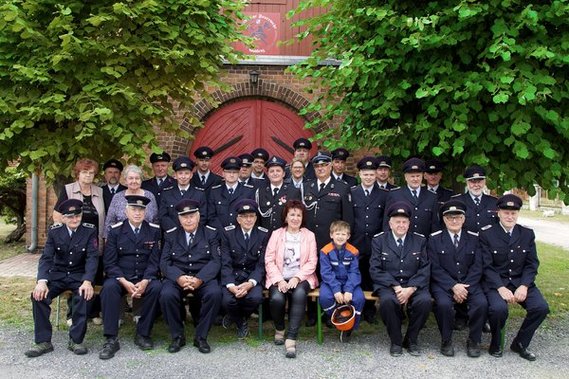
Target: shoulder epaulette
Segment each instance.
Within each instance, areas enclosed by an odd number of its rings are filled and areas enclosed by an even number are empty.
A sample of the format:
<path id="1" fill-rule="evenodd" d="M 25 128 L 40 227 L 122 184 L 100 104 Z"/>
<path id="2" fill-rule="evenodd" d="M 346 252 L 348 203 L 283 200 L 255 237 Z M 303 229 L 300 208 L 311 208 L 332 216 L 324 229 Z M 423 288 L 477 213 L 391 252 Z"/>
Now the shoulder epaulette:
<path id="1" fill-rule="evenodd" d="M 442 233 L 442 230 L 437 230 L 439 231 L 436 231 L 430 234 L 430 236 L 434 236 L 438 235 Z"/>
<path id="2" fill-rule="evenodd" d="M 123 225 L 124 221 L 121 221 L 115 224 L 111 225 L 111 229 L 112 227 L 113 229 Z"/>
<path id="3" fill-rule="evenodd" d="M 346 243 L 346 245 L 345 249 L 351 253 L 355 255 L 359 255 L 359 250 L 353 245 L 349 243 Z"/>
<path id="4" fill-rule="evenodd" d="M 205 191 L 205 189 L 201 187 L 197 186 L 193 186 L 192 188 L 193 188 L 200 191 Z"/>
<path id="5" fill-rule="evenodd" d="M 219 188 L 224 184 L 217 184 L 219 185 L 212 186 L 211 189 L 215 189 Z"/>
<path id="6" fill-rule="evenodd" d="M 334 244 L 331 242 L 327 244 L 320 250 L 325 254 L 328 254 L 332 251 L 334 250 Z"/>
<path id="7" fill-rule="evenodd" d="M 83 226 L 89 228 L 95 228 L 95 225 L 94 225 L 90 223 L 82 223 Z"/>
<path id="8" fill-rule="evenodd" d="M 173 189 L 175 187 L 173 186 L 168 186 L 170 187 L 166 187 L 161 190 L 163 191 L 168 191 Z"/>
<path id="9" fill-rule="evenodd" d="M 476 232 L 472 232 L 474 231 L 467 230 L 467 233 L 473 235 L 473 236 L 477 236 L 480 235 Z"/>
<path id="10" fill-rule="evenodd" d="M 224 228 L 225 231 L 229 231 L 235 229 L 235 225 L 229 225 L 225 227 Z"/>
<path id="11" fill-rule="evenodd" d="M 160 229 L 160 225 L 152 223 L 149 223 L 150 226 L 156 228 Z"/>
<path id="12" fill-rule="evenodd" d="M 61 223 L 54 223 L 51 227 L 50 225 L 50 229 L 56 229 L 61 227 L 64 225 Z"/>
<path id="13" fill-rule="evenodd" d="M 456 195 L 452 195 L 451 198 L 459 197 L 463 195 L 461 194 L 454 194 Z"/>
<path id="14" fill-rule="evenodd" d="M 267 232 L 268 234 L 269 230 L 261 226 L 257 226 L 257 229 L 261 231 L 266 232 Z"/>
<path id="15" fill-rule="evenodd" d="M 401 187 L 397 186 L 398 187 L 393 187 L 389 190 L 392 191 L 393 191 L 401 189 Z"/>
<path id="16" fill-rule="evenodd" d="M 414 232 L 412 233 L 421 237 L 425 238 L 426 237 L 422 234 L 417 232 Z"/>
<path id="17" fill-rule="evenodd" d="M 216 231 L 217 229 L 216 228 L 209 225 L 206 225 L 206 229 L 207 228 L 211 230 Z"/>
<path id="18" fill-rule="evenodd" d="M 479 229 L 485 231 L 491 228 L 492 226 L 492 224 L 487 224 L 489 225 L 484 226 L 481 228 Z"/>
<path id="19" fill-rule="evenodd" d="M 178 229 L 176 228 L 178 227 L 174 227 L 165 231 L 167 232 L 165 233 L 170 233 Z"/>
<path id="20" fill-rule="evenodd" d="M 383 234 L 384 234 L 383 230 L 382 232 L 375 234 L 374 237 L 377 237 Z"/>
<path id="21" fill-rule="evenodd" d="M 243 184 L 244 187 L 253 189 L 256 188 L 252 185 L 248 184 Z"/>
<path id="22" fill-rule="evenodd" d="M 359 185 L 355 185 L 350 187 L 352 189 L 356 189 L 358 186 Z"/>
<path id="23" fill-rule="evenodd" d="M 377 189 L 382 191 L 389 192 L 390 192 L 390 189 L 378 187 Z"/>

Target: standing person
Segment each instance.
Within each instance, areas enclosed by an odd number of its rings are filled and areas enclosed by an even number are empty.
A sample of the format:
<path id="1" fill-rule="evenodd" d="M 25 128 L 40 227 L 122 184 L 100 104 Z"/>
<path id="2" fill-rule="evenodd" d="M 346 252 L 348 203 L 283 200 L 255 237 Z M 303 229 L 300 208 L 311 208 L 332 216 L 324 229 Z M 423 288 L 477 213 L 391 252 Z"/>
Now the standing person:
<path id="1" fill-rule="evenodd" d="M 180 227 L 177 213 L 174 206 L 182 199 L 193 199 L 199 202 L 200 206 L 200 214 L 205 216 L 200 218 L 200 223 L 203 225 L 207 224 L 207 201 L 205 191 L 200 187 L 196 187 L 191 184 L 191 180 L 193 176 L 194 163 L 189 157 L 181 156 L 174 161 L 173 166 L 175 173 L 176 185 L 164 189 L 158 216 L 162 230 L 165 231 L 175 227 Z"/>
<path id="2" fill-rule="evenodd" d="M 131 195 L 143 196 L 150 199 L 150 203 L 146 206 L 145 219 L 148 222 L 156 223 L 158 216 L 158 205 L 152 191 L 141 188 L 141 184 L 143 180 L 143 174 L 141 169 L 137 166 L 133 165 L 128 165 L 123 172 L 123 177 L 127 185 L 127 190 L 117 193 L 113 198 L 105 221 L 104 238 L 106 239 L 111 226 L 127 218 L 125 211 L 127 203 L 126 196 Z"/>
<path id="3" fill-rule="evenodd" d="M 314 168 L 310 159 L 310 151 L 312 148 L 312 143 L 308 139 L 304 138 L 300 138 L 295 140 L 293 144 L 294 153 L 294 157 L 302 162 L 305 168 L 304 173 L 304 178 L 307 180 L 315 179 L 315 173 Z M 287 171 L 287 177 L 291 176 L 290 167 Z"/>
<path id="4" fill-rule="evenodd" d="M 239 158 L 235 157 L 228 157 L 222 163 L 223 175 L 224 183 L 211 187 L 208 197 L 207 213 L 207 220 L 209 224 L 219 229 L 221 229 L 229 225 L 236 225 L 236 220 L 237 214 L 235 206 L 238 201 L 245 198 L 254 199 L 254 187 L 252 186 L 239 183 L 238 178 L 241 162 Z"/>
<path id="5" fill-rule="evenodd" d="M 497 200 L 494 196 L 484 194 L 486 183 L 486 174 L 484 168 L 476 165 L 468 167 L 465 171 L 464 176 L 467 186 L 467 192 L 453 196 L 453 198 L 461 201 L 466 204 L 466 229 L 478 232 L 483 226 L 494 224 L 498 222 L 497 215 L 497 208 L 496 204 Z"/>
<path id="6" fill-rule="evenodd" d="M 24 353 L 28 357 L 37 357 L 49 352 L 53 351 L 52 339 L 52 326 L 50 322 L 51 302 L 66 290 L 71 290 L 73 294 L 73 303 L 72 324 L 69 329 L 69 338 L 68 349 L 78 355 L 87 354 L 88 350 L 83 344 L 84 337 L 87 329 L 87 316 L 88 304 L 94 295 L 93 283 L 97 269 L 98 261 L 98 239 L 95 227 L 91 224 L 81 224 L 83 203 L 77 199 L 69 199 L 62 202 L 57 209 L 63 223 L 53 225 L 48 233 L 47 241 L 38 265 L 37 283 L 31 297 L 33 309 L 34 323 L 35 346 Z"/>
<path id="7" fill-rule="evenodd" d="M 482 252 L 479 248 L 478 234 L 464 229 L 466 205 L 460 201 L 452 199 L 443 204 L 440 211 L 445 228 L 429 235 L 427 250 L 431 265 L 431 292 L 435 302 L 434 311 L 441 336 L 441 354 L 448 356 L 454 356 L 454 349 L 452 340 L 455 304 L 463 304 L 467 306 L 467 312 L 469 320 L 469 333 L 466 346 L 468 357 L 479 357 L 482 330 L 487 314 L 488 306 L 481 284 L 483 265 Z"/>
<path id="8" fill-rule="evenodd" d="M 265 274 L 264 256 L 269 234 L 266 228 L 254 227 L 257 220 L 257 205 L 255 201 L 248 199 L 242 199 L 237 206 L 237 220 L 238 226 L 226 226 L 221 234 L 221 265 L 222 305 L 227 313 L 223 321 L 223 326 L 227 328 L 233 321 L 237 327 L 237 338 L 242 339 L 249 334 L 248 321 L 249 317 L 263 301 L 262 285 Z"/>
<path id="9" fill-rule="evenodd" d="M 492 335 L 489 352 L 493 357 L 501 357 L 503 353 L 500 344 L 500 335 L 508 317 L 508 304 L 519 303 L 526 311 L 526 316 L 516 336 L 510 345 L 510 349 L 528 361 L 534 361 L 537 357 L 527 349 L 535 332 L 548 315 L 549 311 L 549 306 L 535 283 L 539 265 L 533 230 L 522 226 L 517 223 L 519 212 L 522 206 L 522 199 L 512 194 L 501 196 L 497 201 L 499 223 L 483 227 L 480 232 L 480 241 L 484 258 L 484 280 L 483 285 L 487 296 L 489 309 L 488 316 Z"/>
<path id="10" fill-rule="evenodd" d="M 363 290 L 368 291 L 373 291 L 373 284 L 369 272 L 369 262 L 371 254 L 371 243 L 374 236 L 383 230 L 383 223 L 385 208 L 385 204 L 388 194 L 388 190 L 380 189 L 376 182 L 377 160 L 373 157 L 364 157 L 357 164 L 361 184 L 351 188 L 351 192 L 353 204 L 354 220 L 353 232 L 351 236 L 351 242 L 358 250 L 359 267 L 361 274 L 361 285 Z M 368 323 L 376 323 L 376 310 L 375 301 L 369 301 L 364 304 L 363 317 Z"/>
<path id="11" fill-rule="evenodd" d="M 119 161 L 115 159 L 111 159 L 104 163 L 103 167 L 105 184 L 101 186 L 103 192 L 103 196 L 105 208 L 105 213 L 107 213 L 114 194 L 122 191 L 128 188 L 120 183 L 120 178 L 123 168 L 123 164 Z"/>
<path id="12" fill-rule="evenodd" d="M 195 187 L 200 187 L 204 189 L 206 193 L 206 196 L 209 196 L 209 192 L 212 187 L 221 184 L 223 181 L 222 177 L 210 171 L 211 159 L 214 155 L 214 151 L 208 146 L 201 146 L 194 151 L 194 155 L 196 159 L 196 163 L 197 169 L 191 180 L 191 185 Z"/>
<path id="13" fill-rule="evenodd" d="M 314 233 L 304 227 L 305 217 L 305 208 L 301 201 L 293 200 L 287 202 L 283 211 L 283 227 L 274 231 L 269 240 L 265 255 L 265 264 L 266 274 L 265 285 L 269 293 L 271 315 L 275 325 L 275 331 L 274 344 L 279 345 L 285 345 L 287 358 L 296 358 L 296 342 L 307 302 L 307 295 L 310 290 L 318 286 L 318 280 L 315 273 L 318 258 Z M 285 339 L 285 315 L 287 298 L 289 303 L 289 324 Z"/>
<path id="14" fill-rule="evenodd" d="M 252 155 L 248 153 L 245 153 L 238 156 L 241 161 L 241 166 L 239 172 L 239 182 L 243 184 L 248 184 L 254 186 L 256 185 L 255 180 L 251 176 L 253 169 L 252 164 L 253 166 L 253 159 L 254 159 Z"/>
<path id="15" fill-rule="evenodd" d="M 150 336 L 154 322 L 159 310 L 158 300 L 161 288 L 159 277 L 160 247 L 161 234 L 159 225 L 151 224 L 144 220 L 146 208 L 151 200 L 143 196 L 130 195 L 126 197 L 127 204 L 125 212 L 127 217 L 125 221 L 113 225 L 108 237 L 103 256 L 106 278 L 101 293 L 102 312 L 104 324 L 104 335 L 106 340 L 99 354 L 99 359 L 111 359 L 120 348 L 118 335 L 120 312 L 123 297 L 126 293 L 134 299 L 142 299 L 142 307 L 141 316 L 136 326 L 135 344 L 143 350 L 151 350 L 154 345 Z"/>
<path id="16" fill-rule="evenodd" d="M 151 192 L 155 200 L 155 202 L 159 207 L 161 199 L 161 195 L 164 189 L 175 185 L 175 179 L 168 175 L 169 163 L 172 160 L 169 154 L 165 152 L 160 154 L 152 153 L 150 157 L 154 177 L 143 181 L 141 185 L 142 189 L 146 190 Z"/>
<path id="17" fill-rule="evenodd" d="M 274 156 L 266 162 L 267 172 L 267 176 L 269 180 L 269 184 L 257 188 L 255 195 L 255 199 L 259 207 L 259 212 L 261 216 L 260 225 L 269 230 L 269 233 L 282 227 L 282 213 L 287 201 L 294 199 L 300 201 L 300 191 L 292 185 L 284 182 L 285 170 L 286 162 L 282 158 Z"/>
<path id="18" fill-rule="evenodd" d="M 332 158 L 332 174 L 335 179 L 343 181 L 348 184 L 348 186 L 352 187 L 357 185 L 357 181 L 355 177 L 345 174 L 346 166 L 346 161 L 350 154 L 346 149 L 342 148 L 337 148 L 331 152 Z"/>
<path id="19" fill-rule="evenodd" d="M 431 267 L 426 252 L 426 240 L 422 235 L 410 232 L 412 209 L 409 203 L 402 201 L 393 203 L 387 210 L 390 231 L 385 231 L 375 236 L 372 242 L 372 256 L 370 260 L 370 274 L 374 284 L 374 291 L 380 298 L 379 312 L 386 327 L 391 342 L 390 353 L 393 357 L 402 356 L 402 347 L 406 348 L 410 355 L 419 356 L 421 352 L 418 343 L 418 336 L 428 317 L 431 310 L 431 297 L 429 290 L 430 271 Z M 405 307 L 409 321 L 406 334 L 403 339 L 401 329 Z"/>
<path id="20" fill-rule="evenodd" d="M 427 184 L 427 189 L 437 195 L 437 202 L 440 204 L 447 202 L 454 193 L 453 191 L 442 186 L 440 183 L 442 179 L 443 175 L 444 166 L 442 162 L 437 159 L 430 159 L 425 162 L 425 167 L 424 178 Z"/>
<path id="21" fill-rule="evenodd" d="M 350 225 L 344 221 L 334 221 L 330 227 L 330 237 L 332 241 L 321 249 L 319 256 L 321 280 L 319 301 L 323 309 L 330 317 L 336 308 L 340 305 L 353 303 L 356 312 L 354 325 L 352 329 L 340 332 L 340 342 L 349 342 L 352 332 L 358 328 L 361 314 L 366 299 L 360 286 L 361 278 L 358 262 L 358 257 L 359 253 L 356 247 L 347 242 L 350 237 Z"/>
<path id="22" fill-rule="evenodd" d="M 257 148 L 250 153 L 253 157 L 253 161 L 251 177 L 256 184 L 253 186 L 258 187 L 266 185 L 268 183 L 268 179 L 265 170 L 265 165 L 269 158 L 269 154 L 266 149 L 261 148 Z"/>
<path id="23" fill-rule="evenodd" d="M 305 168 L 304 164 L 301 160 L 297 158 L 293 158 L 291 162 L 289 167 L 290 171 L 290 176 L 284 180 L 290 183 L 296 188 L 302 191 L 303 184 L 304 180 Z M 286 175 L 286 167 L 285 169 L 285 177 Z"/>
<path id="24" fill-rule="evenodd" d="M 411 222 L 410 231 L 427 236 L 431 233 L 440 229 L 439 219 L 437 214 L 438 210 L 437 195 L 429 191 L 422 185 L 423 175 L 425 168 L 424 161 L 418 158 L 409 158 L 403 165 L 403 169 L 406 185 L 392 189 L 389 193 L 386 202 L 386 208 L 395 202 L 404 201 L 412 205 L 413 209 L 413 213 L 411 217 Z M 384 230 L 387 230 L 388 219 L 384 219 Z"/>
<path id="25" fill-rule="evenodd" d="M 185 312 L 181 312 L 183 297 L 189 293 L 193 293 L 200 305 L 193 344 L 202 353 L 209 353 L 211 349 L 207 341 L 207 337 L 221 304 L 222 293 L 217 278 L 221 267 L 219 238 L 217 230 L 213 227 L 200 225 L 199 203 L 191 199 L 183 199 L 176 206 L 180 221 L 181 228 L 170 229 L 165 235 L 160 267 L 165 278 L 159 300 L 165 320 L 169 328 L 172 339 L 167 352 L 176 353 L 186 344 L 186 340 L 183 319 Z"/>
<path id="26" fill-rule="evenodd" d="M 390 156 L 381 155 L 376 157 L 377 161 L 378 167 L 376 171 L 376 178 L 378 186 L 382 189 L 389 190 L 397 187 L 392 184 L 389 180 L 391 174 L 392 160 Z"/>

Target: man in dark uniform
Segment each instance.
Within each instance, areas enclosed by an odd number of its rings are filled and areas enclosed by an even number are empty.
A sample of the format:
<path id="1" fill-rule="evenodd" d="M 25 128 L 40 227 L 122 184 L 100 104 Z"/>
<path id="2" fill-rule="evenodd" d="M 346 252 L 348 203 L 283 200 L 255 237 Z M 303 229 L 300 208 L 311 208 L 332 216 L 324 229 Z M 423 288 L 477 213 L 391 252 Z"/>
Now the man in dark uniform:
<path id="1" fill-rule="evenodd" d="M 256 190 L 255 199 L 259 207 L 259 212 L 261 216 L 260 225 L 269 230 L 269 234 L 282 226 L 282 213 L 287 201 L 293 199 L 300 200 L 300 190 L 290 183 L 284 183 L 285 170 L 286 162 L 282 158 L 273 156 L 266 164 L 269 184 L 260 187 Z"/>
<path id="2" fill-rule="evenodd" d="M 168 174 L 169 162 L 172 160 L 169 154 L 165 152 L 160 154 L 152 153 L 150 159 L 152 166 L 154 177 L 143 181 L 141 187 L 146 190 L 152 192 L 156 200 L 157 206 L 161 205 L 161 196 L 163 189 L 173 186 L 175 184 L 175 180 Z"/>
<path id="3" fill-rule="evenodd" d="M 480 232 L 480 243 L 483 251 L 484 263 L 484 277 L 483 286 L 487 296 L 489 309 L 488 316 L 492 335 L 489 353 L 495 357 L 502 357 L 502 351 L 500 343 L 501 332 L 505 325 L 508 315 L 508 304 L 519 303 L 526 311 L 526 316 L 516 336 L 510 345 L 510 349 L 528 361 L 534 361 L 537 357 L 527 349 L 536 330 L 544 320 L 549 312 L 548 304 L 535 284 L 539 263 L 535 242 L 535 236 L 533 230 L 516 224 L 522 204 L 522 199 L 512 194 L 501 196 L 497 201 L 499 223 L 483 227 Z"/>
<path id="4" fill-rule="evenodd" d="M 236 225 L 236 221 L 237 213 L 234 205 L 240 200 L 245 198 L 254 199 L 254 186 L 239 183 L 238 179 L 239 171 L 241 164 L 240 159 L 236 157 L 228 157 L 222 163 L 224 183 L 212 187 L 208 196 L 208 204 L 207 209 L 208 213 L 207 218 L 209 224 L 219 229 L 229 225 Z"/>
<path id="5" fill-rule="evenodd" d="M 424 162 L 418 158 L 410 158 L 404 163 L 403 168 L 406 185 L 402 187 L 398 187 L 391 190 L 386 201 L 387 209 L 393 203 L 399 201 L 405 201 L 413 206 L 413 213 L 411 217 L 411 231 L 427 236 L 432 232 L 440 229 L 439 221 L 437 213 L 438 209 L 437 196 L 422 186 L 423 174 L 425 167 Z M 388 219 L 384 219 L 384 231 L 388 228 Z"/>
<path id="6" fill-rule="evenodd" d="M 103 198 L 104 202 L 105 212 L 107 212 L 113 197 L 117 193 L 125 190 L 128 188 L 120 183 L 120 179 L 121 173 L 123 169 L 123 164 L 119 161 L 115 159 L 111 159 L 104 163 L 103 168 L 104 174 L 105 184 L 101 186 L 103 193 Z"/>
<path id="7" fill-rule="evenodd" d="M 465 170 L 464 176 L 467 186 L 467 193 L 455 195 L 451 198 L 459 200 L 466 204 L 466 229 L 477 232 L 484 226 L 498 222 L 497 215 L 496 198 L 483 192 L 486 186 L 486 176 L 485 171 L 481 166 L 474 165 L 469 167 Z"/>
<path id="8" fill-rule="evenodd" d="M 422 235 L 410 232 L 412 210 L 410 204 L 404 201 L 394 203 L 387 209 L 390 231 L 384 231 L 375 236 L 372 242 L 372 255 L 370 261 L 370 274 L 374 284 L 374 292 L 380 297 L 380 305 L 379 310 L 391 341 L 390 354 L 394 356 L 402 356 L 402 347 L 406 347 L 410 355 L 417 356 L 421 354 L 418 344 L 418 335 L 425 323 L 431 310 L 431 296 L 429 292 L 430 268 L 426 251 L 426 240 Z M 404 339 L 401 330 L 404 309 L 406 305 L 409 321 L 407 331 Z"/>
<path id="9" fill-rule="evenodd" d="M 376 178 L 378 186 L 382 189 L 391 190 L 392 188 L 396 188 L 396 186 L 390 183 L 389 180 L 391 172 L 392 160 L 390 156 L 381 155 L 376 157 L 378 167 L 376 171 Z"/>
<path id="10" fill-rule="evenodd" d="M 181 199 L 193 199 L 199 202 L 200 206 L 200 214 L 205 216 L 200 218 L 200 223 L 204 226 L 207 222 L 207 200 L 203 188 L 192 185 L 191 180 L 193 175 L 194 163 L 189 157 L 181 156 L 176 159 L 173 164 L 173 168 L 175 172 L 176 183 L 173 187 L 164 188 L 161 201 L 162 202 L 159 209 L 159 215 L 160 225 L 164 231 L 168 230 L 176 226 L 180 226 L 177 213 L 174 207 Z"/>
<path id="11" fill-rule="evenodd" d="M 269 154 L 266 149 L 261 148 L 257 148 L 250 153 L 253 157 L 253 163 L 252 168 L 251 179 L 255 182 L 254 186 L 259 187 L 268 184 L 268 179 L 265 172 L 265 164 L 269 159 Z"/>
<path id="12" fill-rule="evenodd" d="M 69 338 L 68 349 L 78 355 L 85 355 L 88 351 L 83 342 L 87 327 L 87 313 L 89 301 L 93 298 L 94 290 L 92 285 L 97 270 L 98 260 L 98 238 L 95 225 L 89 224 L 81 224 L 82 210 L 83 203 L 76 199 L 67 199 L 60 204 L 57 211 L 62 214 L 62 224 L 54 224 L 49 231 L 44 249 L 38 265 L 37 283 L 31 296 L 33 309 L 35 344 L 31 349 L 25 352 L 26 357 L 37 357 L 54 350 L 51 342 L 52 332 L 52 326 L 50 322 L 51 301 L 68 289 L 73 292 L 73 301 L 72 324 L 69 329 Z"/>
<path id="13" fill-rule="evenodd" d="M 351 187 L 356 186 L 357 182 L 356 178 L 350 175 L 345 174 L 346 166 L 346 161 L 350 154 L 346 149 L 342 148 L 337 148 L 331 152 L 332 158 L 332 176 L 337 180 L 341 180 L 347 183 Z"/>
<path id="14" fill-rule="evenodd" d="M 189 293 L 193 294 L 201 305 L 195 331 L 194 344 L 201 353 L 209 353 L 211 349 L 207 341 L 207 336 L 221 305 L 221 290 L 217 278 L 221 268 L 219 238 L 217 230 L 213 227 L 200 225 L 199 203 L 191 199 L 183 199 L 175 206 L 179 215 L 181 228 L 173 228 L 166 232 L 160 267 L 165 278 L 160 296 L 160 304 L 173 341 L 168 348 L 169 353 L 178 352 L 186 343 L 185 333 L 181 310 L 183 297 Z"/>
<path id="15" fill-rule="evenodd" d="M 237 204 L 237 226 L 232 225 L 225 227 L 221 234 L 221 264 L 222 304 L 227 313 L 222 322 L 225 328 L 233 321 L 237 327 L 237 336 L 240 340 L 248 335 L 248 318 L 263 300 L 262 287 L 265 273 L 264 260 L 265 250 L 269 235 L 267 229 L 255 226 L 257 218 L 257 205 L 254 200 L 244 199 Z"/>
<path id="16" fill-rule="evenodd" d="M 191 180 L 191 185 L 194 187 L 199 187 L 204 189 L 208 196 L 211 187 L 221 184 L 223 181 L 222 177 L 210 171 L 210 161 L 214 154 L 213 150 L 207 146 L 203 146 L 198 148 L 194 151 L 194 155 L 196 158 L 197 169 Z"/>
<path id="17" fill-rule="evenodd" d="M 294 157 L 302 161 L 305 165 L 305 169 L 304 178 L 308 180 L 314 179 L 316 178 L 315 173 L 314 166 L 313 166 L 309 155 L 312 148 L 312 143 L 308 139 L 304 138 L 300 138 L 295 140 L 293 144 L 294 152 Z M 287 166 L 286 177 L 290 177 L 290 170 Z"/>
<path id="18" fill-rule="evenodd" d="M 376 178 L 377 160 L 373 157 L 364 157 L 358 162 L 357 166 L 359 173 L 361 185 L 357 186 L 351 188 L 354 214 L 354 219 L 353 232 L 351 238 L 351 242 L 359 251 L 359 266 L 362 278 L 361 286 L 364 291 L 373 291 L 373 284 L 369 272 L 369 262 L 371 254 L 371 243 L 373 236 L 382 231 L 385 206 L 388 191 L 379 188 L 376 182 Z M 363 314 L 363 319 L 370 323 L 375 323 L 376 308 L 374 301 L 367 301 L 364 307 Z"/>
<path id="19" fill-rule="evenodd" d="M 465 221 L 466 205 L 460 201 L 452 199 L 443 204 L 440 211 L 445 228 L 431 234 L 428 240 L 427 250 L 431 265 L 431 292 L 435 300 L 435 314 L 442 340 L 441 347 L 441 353 L 446 356 L 454 356 L 454 350 L 452 339 L 454 316 L 454 304 L 463 304 L 467 306 L 469 322 L 469 334 L 467 342 L 467 356 L 472 357 L 480 357 L 480 344 L 483 325 L 486 319 L 488 307 L 486 299 L 480 283 L 482 278 L 483 266 L 482 252 L 479 248 L 478 234 L 463 228 Z"/>
<path id="20" fill-rule="evenodd" d="M 111 359 L 120 348 L 118 333 L 121 304 L 123 296 L 127 294 L 134 299 L 142 299 L 142 309 L 141 316 L 137 324 L 135 342 L 142 350 L 151 350 L 154 346 L 150 334 L 159 309 L 158 301 L 162 284 L 159 279 L 160 245 L 161 234 L 159 225 L 149 223 L 144 220 L 146 206 L 151 200 L 143 196 L 127 195 L 126 220 L 112 226 L 106 242 L 103 259 L 106 278 L 101 292 L 102 312 L 106 342 L 99 354 L 99 359 Z"/>
<path id="21" fill-rule="evenodd" d="M 252 155 L 248 153 L 245 153 L 238 156 L 241 161 L 241 165 L 239 173 L 239 182 L 243 184 L 247 184 L 255 186 L 256 185 L 255 180 L 251 178 L 252 171 L 253 159 L 254 159 Z"/>
<path id="22" fill-rule="evenodd" d="M 427 189 L 437 195 L 437 202 L 440 204 L 447 202 L 454 193 L 453 191 L 444 187 L 440 185 L 443 175 L 444 165 L 440 160 L 436 159 L 430 159 L 425 162 L 425 170 L 424 177 L 427 184 Z"/>

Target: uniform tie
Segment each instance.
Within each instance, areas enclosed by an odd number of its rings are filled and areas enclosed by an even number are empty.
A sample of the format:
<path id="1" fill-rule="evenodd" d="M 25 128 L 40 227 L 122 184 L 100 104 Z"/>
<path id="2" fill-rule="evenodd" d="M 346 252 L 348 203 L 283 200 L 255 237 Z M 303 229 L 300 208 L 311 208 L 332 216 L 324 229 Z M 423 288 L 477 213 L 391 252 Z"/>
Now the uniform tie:
<path id="1" fill-rule="evenodd" d="M 134 232 L 136 240 L 138 240 L 139 236 L 140 228 L 138 227 L 137 226 L 134 230 Z"/>
<path id="2" fill-rule="evenodd" d="M 158 186 L 162 186 L 164 179 L 163 178 L 159 178 L 158 181 Z"/>
<path id="3" fill-rule="evenodd" d="M 228 189 L 229 195 L 233 195 L 234 190 L 232 189 L 234 188 L 230 188 Z"/>
<path id="4" fill-rule="evenodd" d="M 474 201 L 477 207 L 480 205 L 480 199 L 477 195 L 474 199 Z"/>
<path id="5" fill-rule="evenodd" d="M 115 193 L 115 188 L 111 188 L 110 191 L 113 196 Z"/>
<path id="6" fill-rule="evenodd" d="M 432 193 L 436 194 L 437 193 L 435 189 L 436 188 L 430 187 L 429 189 Z"/>
<path id="7" fill-rule="evenodd" d="M 186 190 L 180 190 L 180 193 L 183 198 L 184 194 L 185 196 Z"/>
<path id="8" fill-rule="evenodd" d="M 365 189 L 365 195 L 366 197 L 369 196 L 370 193 L 368 189 Z"/>
<path id="9" fill-rule="evenodd" d="M 400 253 L 402 252 L 403 248 L 403 240 L 400 238 L 398 238 L 397 241 L 397 246 Z"/>
<path id="10" fill-rule="evenodd" d="M 274 199 L 277 195 L 279 191 L 279 188 L 274 188 L 273 191 L 273 197 Z"/>
<path id="11" fill-rule="evenodd" d="M 205 175 L 202 175 L 201 178 L 201 182 L 202 186 L 205 186 L 206 182 L 206 178 Z"/>
<path id="12" fill-rule="evenodd" d="M 459 244 L 459 238 L 458 234 L 454 234 L 453 241 L 455 248 L 458 248 Z"/>
<path id="13" fill-rule="evenodd" d="M 194 235 L 193 233 L 189 233 L 188 235 L 187 242 L 188 247 L 190 247 L 192 244 L 194 239 Z"/>
<path id="14" fill-rule="evenodd" d="M 412 190 L 412 194 L 415 201 L 418 201 L 417 191 L 416 190 Z"/>
<path id="15" fill-rule="evenodd" d="M 73 238 L 76 232 L 75 231 L 71 231 L 70 234 L 70 239 L 74 239 Z"/>
<path id="16" fill-rule="evenodd" d="M 319 192 L 322 192 L 326 184 L 325 183 L 321 183 L 319 187 Z"/>

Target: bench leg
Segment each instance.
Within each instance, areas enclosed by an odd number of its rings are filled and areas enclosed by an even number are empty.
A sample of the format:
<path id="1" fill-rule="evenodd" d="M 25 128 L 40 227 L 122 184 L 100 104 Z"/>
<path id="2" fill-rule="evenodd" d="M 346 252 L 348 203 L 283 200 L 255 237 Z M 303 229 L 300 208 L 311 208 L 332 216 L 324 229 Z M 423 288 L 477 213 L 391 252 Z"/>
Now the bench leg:
<path id="1" fill-rule="evenodd" d="M 261 340 L 263 339 L 263 302 L 261 302 L 258 307 L 258 339 Z"/>
<path id="2" fill-rule="evenodd" d="M 317 298 L 316 302 L 317 304 L 317 340 L 318 344 L 322 344 L 323 342 L 322 322 L 322 310 L 319 302 Z"/>

